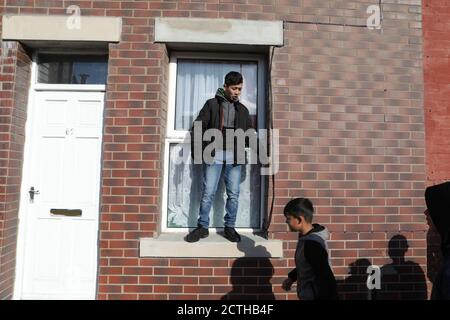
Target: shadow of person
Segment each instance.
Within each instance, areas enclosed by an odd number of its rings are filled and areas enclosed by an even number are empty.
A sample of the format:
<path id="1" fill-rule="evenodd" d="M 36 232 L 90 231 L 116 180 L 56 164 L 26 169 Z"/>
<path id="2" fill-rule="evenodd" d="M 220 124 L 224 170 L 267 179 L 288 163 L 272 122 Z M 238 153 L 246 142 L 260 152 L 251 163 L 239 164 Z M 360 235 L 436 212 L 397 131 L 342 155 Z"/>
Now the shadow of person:
<path id="1" fill-rule="evenodd" d="M 412 261 L 405 261 L 405 255 L 409 248 L 407 238 L 399 234 L 391 238 L 388 245 L 388 254 L 392 261 L 392 263 L 384 265 L 381 269 L 381 289 L 374 291 L 374 298 L 378 300 L 427 300 L 427 289 L 425 275 L 421 267 L 416 263 Z"/>
<path id="2" fill-rule="evenodd" d="M 270 254 L 265 247 L 261 245 L 255 246 L 255 241 L 245 235 L 241 235 L 241 242 L 237 243 L 238 250 L 244 253 L 244 256 L 236 259 L 233 263 L 230 273 L 230 282 L 232 286 L 232 290 L 222 297 L 221 300 L 274 300 L 275 298 L 271 282 L 274 272 L 274 268 L 270 260 Z"/>
<path id="3" fill-rule="evenodd" d="M 347 300 L 371 300 L 372 296 L 371 297 L 372 292 L 368 289 L 367 284 L 367 276 L 368 278 L 367 269 L 372 263 L 367 259 L 359 259 L 349 264 L 349 276 L 342 280 L 337 280 L 337 288 L 339 295 L 340 299 Z"/>

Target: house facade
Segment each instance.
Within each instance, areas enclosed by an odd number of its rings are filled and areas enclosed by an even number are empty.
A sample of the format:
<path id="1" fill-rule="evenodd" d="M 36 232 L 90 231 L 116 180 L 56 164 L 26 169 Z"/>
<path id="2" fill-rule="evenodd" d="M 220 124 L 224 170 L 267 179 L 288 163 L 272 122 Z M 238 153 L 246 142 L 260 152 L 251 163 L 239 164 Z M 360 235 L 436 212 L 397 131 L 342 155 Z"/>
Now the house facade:
<path id="1" fill-rule="evenodd" d="M 3 0 L 1 4 L 0 116 L 0 299 L 297 299 L 295 289 L 286 293 L 280 286 L 293 266 L 297 235 L 288 231 L 283 213 L 284 206 L 291 198 L 308 197 L 315 205 L 315 220 L 330 230 L 329 253 L 342 299 L 363 299 L 376 298 L 366 287 L 367 267 L 381 268 L 384 299 L 427 299 L 431 287 L 434 234 L 425 221 L 425 186 L 449 179 L 448 161 L 446 87 L 448 51 L 445 31 L 449 9 L 443 1 L 433 0 L 334 1 L 320 0 L 97 1 Z M 226 189 L 222 183 L 212 209 L 210 236 L 197 243 L 186 243 L 183 238 L 191 227 L 195 227 L 201 192 L 202 168 L 189 162 L 188 131 L 199 110 L 223 83 L 223 76 L 230 70 L 240 71 L 245 78 L 241 100 L 248 108 L 255 128 L 269 133 L 270 166 L 247 164 L 242 174 L 237 229 L 244 238 L 238 245 L 221 237 Z"/>

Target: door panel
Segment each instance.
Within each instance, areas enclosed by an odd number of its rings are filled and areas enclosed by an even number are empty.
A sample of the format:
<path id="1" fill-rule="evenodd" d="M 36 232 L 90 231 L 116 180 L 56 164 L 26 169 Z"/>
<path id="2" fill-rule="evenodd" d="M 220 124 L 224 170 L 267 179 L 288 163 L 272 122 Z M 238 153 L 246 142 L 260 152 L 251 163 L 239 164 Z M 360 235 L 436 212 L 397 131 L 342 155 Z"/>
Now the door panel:
<path id="1" fill-rule="evenodd" d="M 40 193 L 34 195 L 34 201 L 29 200 L 29 194 L 22 195 L 27 199 L 25 246 L 23 272 L 22 299 L 94 299 L 97 268 L 97 240 L 98 234 L 101 147 L 104 92 L 36 92 L 36 99 L 33 107 L 31 137 L 27 137 L 27 143 L 31 143 L 31 157 L 25 160 L 25 166 L 30 166 L 27 191 L 33 186 Z M 81 209 L 81 216 L 69 216 L 51 213 L 51 209 Z"/>

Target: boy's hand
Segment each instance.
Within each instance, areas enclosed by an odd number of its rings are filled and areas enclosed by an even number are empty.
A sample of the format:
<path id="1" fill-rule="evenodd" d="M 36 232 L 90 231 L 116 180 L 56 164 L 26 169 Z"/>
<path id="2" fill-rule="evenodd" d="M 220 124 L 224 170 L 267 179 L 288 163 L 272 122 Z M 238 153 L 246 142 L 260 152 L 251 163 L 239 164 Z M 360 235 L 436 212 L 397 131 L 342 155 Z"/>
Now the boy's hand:
<path id="1" fill-rule="evenodd" d="M 290 279 L 292 278 L 288 278 L 284 280 L 282 284 L 282 288 L 286 291 L 290 291 L 293 283 L 294 283 L 294 280 Z"/>

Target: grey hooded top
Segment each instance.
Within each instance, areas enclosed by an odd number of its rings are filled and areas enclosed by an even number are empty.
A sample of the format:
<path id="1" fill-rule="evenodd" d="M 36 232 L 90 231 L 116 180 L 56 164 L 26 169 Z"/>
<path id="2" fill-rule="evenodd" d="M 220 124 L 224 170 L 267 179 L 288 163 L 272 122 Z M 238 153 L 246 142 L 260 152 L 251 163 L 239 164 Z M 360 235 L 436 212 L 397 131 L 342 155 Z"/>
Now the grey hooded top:
<path id="1" fill-rule="evenodd" d="M 329 233 L 326 228 L 318 224 L 313 224 L 313 229 L 306 235 L 299 237 L 295 255 L 295 260 L 296 268 L 289 273 L 289 278 L 297 281 L 297 295 L 302 300 L 331 299 L 337 299 L 336 282 L 331 266 L 328 254 L 327 240 L 329 239 Z"/>
<path id="2" fill-rule="evenodd" d="M 221 104 L 223 108 L 223 114 L 224 118 L 223 123 L 224 127 L 230 128 L 234 128 L 235 122 L 235 107 L 234 102 L 230 102 L 226 96 L 225 90 L 222 88 L 218 88 L 216 95 L 222 98 L 221 100 Z"/>

